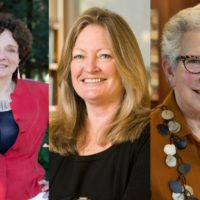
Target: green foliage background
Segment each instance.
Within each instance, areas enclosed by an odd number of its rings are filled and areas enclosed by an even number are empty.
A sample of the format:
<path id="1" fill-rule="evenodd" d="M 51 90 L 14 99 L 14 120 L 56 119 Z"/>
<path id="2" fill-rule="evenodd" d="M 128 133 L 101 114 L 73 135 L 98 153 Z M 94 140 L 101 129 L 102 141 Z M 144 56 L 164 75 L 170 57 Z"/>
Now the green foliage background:
<path id="1" fill-rule="evenodd" d="M 24 74 L 26 78 L 30 78 L 36 80 L 47 81 L 48 73 L 48 41 L 49 43 L 48 37 L 49 33 L 48 10 L 48 0 L 0 0 L 0 12 L 9 12 L 13 14 L 18 18 L 22 19 L 26 23 L 28 27 L 31 31 L 33 36 L 33 47 L 31 55 L 27 63 L 19 70 Z M 49 155 L 48 148 L 43 148 L 41 145 L 41 149 L 39 155 L 39 161 L 46 170 L 46 177 L 48 180 L 48 176 L 49 166 L 48 168 L 49 160 Z M 48 130 L 42 143 L 48 144 Z"/>
<path id="2" fill-rule="evenodd" d="M 48 74 L 48 36 L 49 32 L 48 13 L 48 0 L 1 0 L 0 3 L 0 12 L 4 12 L 7 11 L 13 14 L 17 17 L 22 19 L 27 25 L 30 30 L 31 30 L 33 37 L 33 46 L 32 53 L 29 60 L 28 61 L 25 66 L 21 69 L 22 71 L 26 76 L 28 78 L 36 79 L 44 81 L 44 76 Z"/>

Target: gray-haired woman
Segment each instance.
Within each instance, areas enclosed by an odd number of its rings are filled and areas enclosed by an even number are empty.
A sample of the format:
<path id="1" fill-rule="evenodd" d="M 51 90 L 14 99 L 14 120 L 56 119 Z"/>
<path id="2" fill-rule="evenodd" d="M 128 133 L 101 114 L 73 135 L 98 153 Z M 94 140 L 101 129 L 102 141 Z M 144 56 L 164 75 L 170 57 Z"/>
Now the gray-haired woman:
<path id="1" fill-rule="evenodd" d="M 153 200 L 162 199 L 175 199 L 200 199 L 200 127 L 200 5 L 185 9 L 179 12 L 169 20 L 169 22 L 164 27 L 162 39 L 162 47 L 163 69 L 170 85 L 172 89 L 170 93 L 163 103 L 154 110 L 151 116 L 151 178 L 152 198 Z"/>

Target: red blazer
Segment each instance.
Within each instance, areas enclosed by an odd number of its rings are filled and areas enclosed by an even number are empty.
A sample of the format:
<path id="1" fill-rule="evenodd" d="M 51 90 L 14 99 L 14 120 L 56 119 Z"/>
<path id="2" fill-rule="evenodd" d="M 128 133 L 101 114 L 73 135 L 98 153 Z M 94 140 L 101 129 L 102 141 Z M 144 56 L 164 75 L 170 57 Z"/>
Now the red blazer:
<path id="1" fill-rule="evenodd" d="M 26 200 L 33 197 L 41 191 L 41 187 L 38 183 L 39 180 L 44 179 L 44 170 L 38 162 L 38 152 L 46 130 L 48 126 L 48 85 L 43 83 L 31 81 L 32 80 L 17 80 L 17 84 L 15 89 L 11 96 L 12 100 L 11 107 L 15 120 L 19 127 L 19 133 L 17 138 L 14 144 L 4 155 L 0 154 L 0 200 Z"/>

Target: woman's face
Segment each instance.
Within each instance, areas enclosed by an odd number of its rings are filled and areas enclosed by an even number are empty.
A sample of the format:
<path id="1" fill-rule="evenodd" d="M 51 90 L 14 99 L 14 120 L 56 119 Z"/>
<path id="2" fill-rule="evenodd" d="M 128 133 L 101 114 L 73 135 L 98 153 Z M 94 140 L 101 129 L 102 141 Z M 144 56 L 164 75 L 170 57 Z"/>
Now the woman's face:
<path id="1" fill-rule="evenodd" d="M 193 74 L 188 72 L 185 68 L 182 61 L 179 61 L 178 64 L 177 68 L 173 71 L 172 78 L 171 76 L 172 80 L 171 82 L 174 89 L 177 102 L 182 111 L 185 115 L 195 116 L 199 116 L 200 114 L 200 74 Z M 186 32 L 183 36 L 181 44 L 181 48 L 180 55 L 194 55 L 199 56 L 200 54 L 200 29 L 196 29 L 196 30 Z"/>
<path id="2" fill-rule="evenodd" d="M 12 36 L 12 34 L 9 30 L 5 29 L 1 34 L 0 32 L 0 78 L 8 78 L 12 77 L 13 72 L 15 71 L 19 63 L 20 59 L 19 60 L 18 45 L 17 43 Z"/>
<path id="3" fill-rule="evenodd" d="M 103 27 L 96 25 L 87 25 L 80 33 L 76 41 L 72 52 L 71 73 L 72 80 L 73 86 L 78 95 L 87 103 L 107 103 L 115 101 L 120 101 L 122 98 L 124 89 L 120 78 L 116 68 L 116 64 L 111 49 L 111 47 L 108 41 L 108 36 L 107 32 Z"/>

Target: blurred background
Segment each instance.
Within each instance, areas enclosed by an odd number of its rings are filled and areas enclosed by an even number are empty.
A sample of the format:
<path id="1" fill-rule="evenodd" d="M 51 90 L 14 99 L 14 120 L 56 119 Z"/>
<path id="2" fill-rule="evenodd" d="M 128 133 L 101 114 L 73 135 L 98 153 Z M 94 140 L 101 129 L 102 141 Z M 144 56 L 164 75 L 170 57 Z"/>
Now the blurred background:
<path id="1" fill-rule="evenodd" d="M 0 0 L 0 12 L 8 12 L 23 20 L 27 25 L 31 32 L 33 36 L 33 47 L 32 52 L 30 57 L 24 66 L 20 68 L 20 72 L 23 78 L 27 78 L 44 82 L 48 82 L 49 77 L 48 68 L 49 61 L 48 60 L 48 36 L 49 32 L 48 13 L 49 12 L 48 7 L 48 0 L 19 0 L 21 1 L 15 0 Z M 45 147 L 45 144 L 48 144 L 48 131 L 47 131 L 40 150 L 39 155 L 39 161 L 46 170 L 46 177 L 48 180 L 48 164 L 49 160 L 48 153 L 48 148 Z"/>

